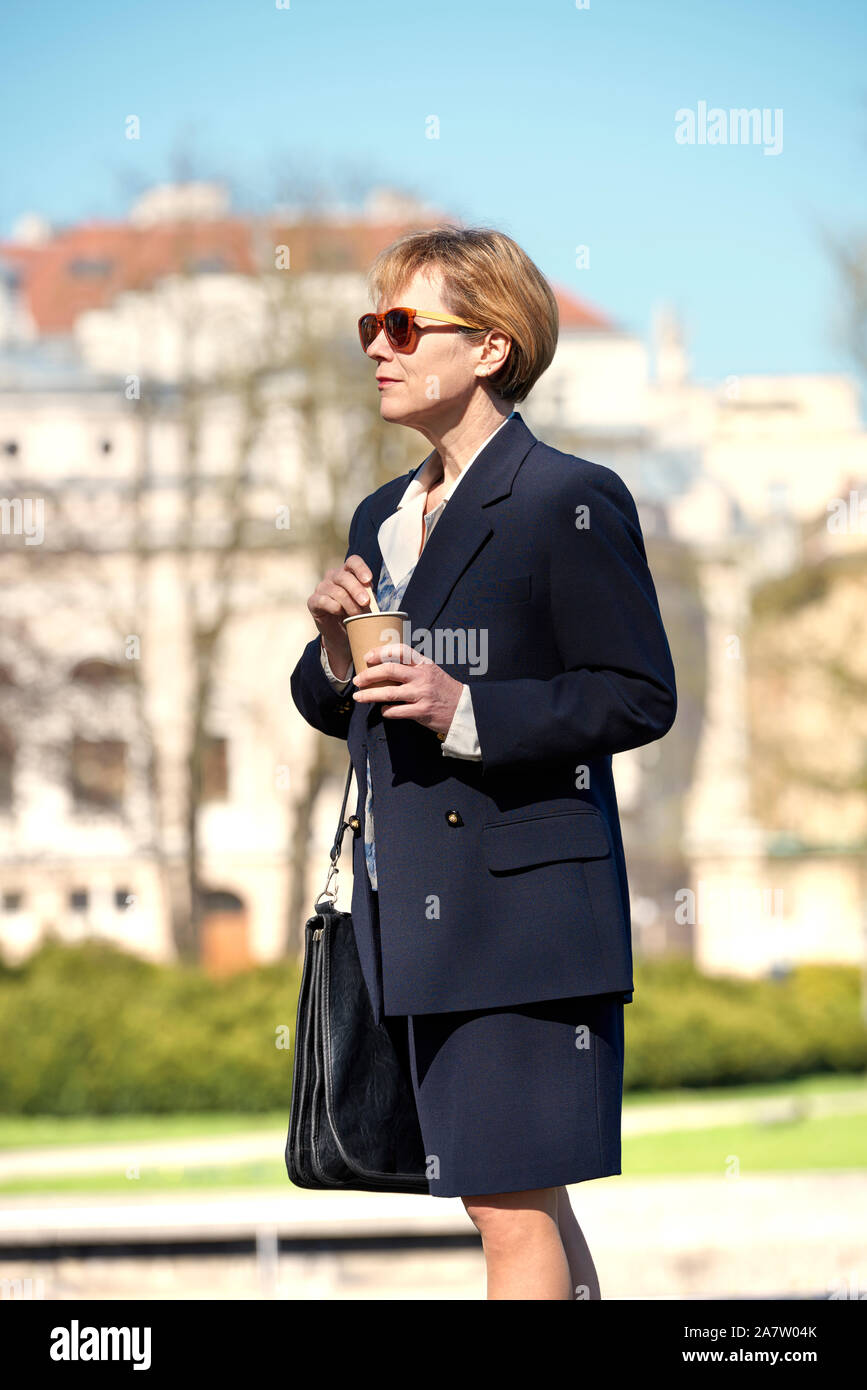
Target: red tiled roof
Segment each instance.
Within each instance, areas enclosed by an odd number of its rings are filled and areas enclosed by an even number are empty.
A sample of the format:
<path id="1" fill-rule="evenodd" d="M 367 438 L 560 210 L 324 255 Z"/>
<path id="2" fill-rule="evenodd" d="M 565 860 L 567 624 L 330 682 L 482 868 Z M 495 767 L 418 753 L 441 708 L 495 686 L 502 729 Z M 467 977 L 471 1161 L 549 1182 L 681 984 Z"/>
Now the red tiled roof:
<path id="1" fill-rule="evenodd" d="M 561 331 L 573 329 L 594 329 L 606 331 L 613 331 L 615 325 L 607 316 L 561 286 L 555 285 L 553 287 L 558 306 Z"/>
<path id="2" fill-rule="evenodd" d="M 121 291 L 147 288 L 164 275 L 210 268 L 251 275 L 265 256 L 272 262 L 275 246 L 285 244 L 290 248 L 291 265 L 294 270 L 366 270 L 380 249 L 417 223 L 335 222 L 326 218 L 287 223 L 274 216 L 260 223 L 240 218 L 188 220 L 140 225 L 94 222 L 63 230 L 41 245 L 0 242 L 0 258 L 19 268 L 26 304 L 39 332 L 46 334 L 68 332 L 81 312 L 106 306 Z M 560 312 L 560 329 L 612 329 L 611 321 L 567 290 L 554 286 Z"/>
<path id="3" fill-rule="evenodd" d="M 186 266 L 218 259 L 226 269 L 250 273 L 253 267 L 250 251 L 250 229 L 243 220 L 227 220 L 158 224 L 144 228 L 122 224 L 92 223 L 62 231 L 41 246 L 24 246 L 0 241 L 0 257 L 19 266 L 27 305 L 39 331 L 49 333 L 68 331 L 81 312 L 108 304 L 120 291 L 145 288 L 161 276 L 180 271 Z"/>

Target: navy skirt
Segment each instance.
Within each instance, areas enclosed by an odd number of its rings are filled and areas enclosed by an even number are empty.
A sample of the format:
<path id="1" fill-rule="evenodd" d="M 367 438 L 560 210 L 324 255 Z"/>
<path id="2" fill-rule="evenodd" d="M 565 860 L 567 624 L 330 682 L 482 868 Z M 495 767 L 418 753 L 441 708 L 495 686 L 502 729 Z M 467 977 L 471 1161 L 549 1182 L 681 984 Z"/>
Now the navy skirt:
<path id="1" fill-rule="evenodd" d="M 430 1195 L 444 1197 L 486 1195 L 553 1187 L 621 1173 L 621 1124 L 624 1041 L 623 995 L 588 995 L 493 1008 L 432 1014 L 383 1017 L 415 1097 L 426 1158 Z"/>

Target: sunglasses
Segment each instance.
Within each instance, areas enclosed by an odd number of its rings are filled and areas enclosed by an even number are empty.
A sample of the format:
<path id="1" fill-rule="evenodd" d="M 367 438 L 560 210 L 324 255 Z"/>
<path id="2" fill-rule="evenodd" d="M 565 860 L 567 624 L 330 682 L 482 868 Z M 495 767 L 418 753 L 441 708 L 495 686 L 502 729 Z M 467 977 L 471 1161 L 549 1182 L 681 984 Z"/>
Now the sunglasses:
<path id="1" fill-rule="evenodd" d="M 418 341 L 418 333 L 424 330 L 415 323 L 417 317 L 426 318 L 471 329 L 478 328 L 459 317 L 401 307 L 395 307 L 381 314 L 370 312 L 363 314 L 358 321 L 358 330 L 362 347 L 365 352 L 383 329 L 387 340 L 396 351 L 407 352 L 413 351 Z"/>

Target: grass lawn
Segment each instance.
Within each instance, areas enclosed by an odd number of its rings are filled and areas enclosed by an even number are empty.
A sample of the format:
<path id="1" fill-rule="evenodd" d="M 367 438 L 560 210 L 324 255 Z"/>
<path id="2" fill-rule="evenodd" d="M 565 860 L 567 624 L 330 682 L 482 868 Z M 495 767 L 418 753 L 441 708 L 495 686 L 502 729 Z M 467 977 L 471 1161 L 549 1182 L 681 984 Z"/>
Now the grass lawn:
<path id="1" fill-rule="evenodd" d="M 273 1130 L 282 1126 L 288 1130 L 289 1102 L 284 1112 L 248 1113 L 224 1113 L 220 1112 L 90 1116 L 15 1116 L 0 1115 L 0 1151 L 15 1148 L 31 1148 L 132 1140 L 164 1140 L 220 1136 Z"/>
<path id="2" fill-rule="evenodd" d="M 284 1110 L 262 1113 L 223 1113 L 219 1112 L 92 1116 L 0 1115 L 0 1151 L 6 1149 L 151 1139 L 160 1140 L 205 1137 L 288 1129 L 289 1104 Z M 716 1100 L 803 1096 L 864 1090 L 867 1110 L 867 1077 L 863 1074 L 838 1074 L 834 1073 L 757 1085 L 630 1093 L 624 1094 L 624 1110 L 634 1107 L 712 1102 Z"/>
<path id="3" fill-rule="evenodd" d="M 18 1179 L 0 1183 L 0 1198 L 24 1194 L 40 1195 L 55 1194 L 122 1194 L 135 1198 L 146 1193 L 174 1193 L 214 1189 L 249 1189 L 276 1188 L 293 1191 L 281 1157 L 272 1162 L 261 1162 L 197 1168 L 140 1166 L 140 1178 L 128 1179 L 123 1172 L 64 1176 L 47 1175 L 38 1179 Z"/>
<path id="4" fill-rule="evenodd" d="M 255 1131 L 275 1133 L 275 1159 L 217 1166 L 140 1165 L 137 1179 L 125 1176 L 129 1153 L 119 1155 L 118 1172 L 33 1177 L 0 1183 L 0 1195 L 62 1193 L 134 1193 L 233 1188 L 289 1188 L 282 1155 L 289 1111 L 262 1115 L 226 1114 L 60 1118 L 48 1116 L 0 1118 L 0 1148 L 220 1136 Z M 622 1146 L 622 1169 L 625 1176 L 659 1176 L 695 1173 L 726 1175 L 736 1158 L 740 1173 L 867 1168 L 867 1095 L 863 1113 L 796 1118 L 770 1123 L 720 1124 L 698 1129 L 677 1129 L 625 1137 Z M 867 1089 L 862 1076 L 818 1076 L 766 1086 L 655 1093 L 652 1097 L 625 1098 L 625 1106 L 737 1098 L 812 1095 Z"/>
<path id="5" fill-rule="evenodd" d="M 788 1097 L 832 1094 L 862 1089 L 867 1097 L 867 1073 L 822 1073 L 783 1081 L 724 1087 L 710 1087 L 686 1089 L 628 1092 L 624 1093 L 624 1107 L 663 1104 L 689 1103 L 728 1099 L 744 1099 L 774 1097 Z"/>
<path id="6" fill-rule="evenodd" d="M 737 1160 L 740 1174 L 864 1168 L 867 1164 L 867 1114 L 854 1116 L 799 1120 L 789 1123 L 735 1125 L 634 1136 L 622 1142 L 622 1171 L 625 1176 L 637 1177 L 691 1174 L 725 1175 L 732 1167 L 732 1156 Z M 284 1190 L 289 1186 L 283 1161 L 275 1140 L 275 1161 L 196 1167 L 139 1165 L 139 1178 L 127 1178 L 119 1165 L 119 1172 L 13 1180 L 0 1184 L 0 1195 L 34 1193 L 141 1193 L 230 1188 L 278 1188 Z"/>
<path id="7" fill-rule="evenodd" d="M 764 1171 L 791 1172 L 802 1170 L 867 1169 L 867 1118 L 866 1114 L 806 1119 L 783 1123 L 731 1125 L 695 1130 L 672 1131 L 632 1136 L 622 1142 L 622 1171 L 632 1177 L 681 1173 L 700 1173 L 724 1175 L 734 1167 L 732 1159 L 737 1160 L 737 1170 L 743 1176 Z"/>

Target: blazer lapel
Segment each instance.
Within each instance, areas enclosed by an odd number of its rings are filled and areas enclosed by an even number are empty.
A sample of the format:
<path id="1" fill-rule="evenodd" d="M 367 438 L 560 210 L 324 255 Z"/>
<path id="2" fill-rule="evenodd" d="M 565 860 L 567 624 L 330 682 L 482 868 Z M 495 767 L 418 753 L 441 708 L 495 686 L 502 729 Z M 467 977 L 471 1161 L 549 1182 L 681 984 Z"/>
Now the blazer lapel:
<path id="1" fill-rule="evenodd" d="M 417 469 L 413 469 L 408 473 L 392 480 L 383 487 L 375 505 L 371 504 L 365 511 L 356 540 L 356 551 L 365 561 L 373 576 L 372 587 L 375 594 L 378 585 L 383 558 L 378 539 L 378 531 L 385 518 L 394 512 L 400 499 Z"/>
<path id="2" fill-rule="evenodd" d="M 537 440 L 517 411 L 472 463 L 469 472 L 448 501 L 415 566 L 401 601 L 401 609 L 409 614 L 412 633 L 419 632 L 418 643 L 431 628 L 460 577 L 494 532 L 488 505 L 509 494 L 518 469 Z M 366 510 L 364 525 L 357 537 L 356 550 L 370 567 L 375 592 L 383 559 L 378 540 L 378 530 L 384 519 L 392 514 L 416 469 L 386 485 L 376 503 Z M 382 720 L 381 705 L 372 701 L 366 712 L 366 723 L 370 726 Z"/>
<path id="3" fill-rule="evenodd" d="M 421 553 L 403 595 L 401 609 L 409 614 L 412 631 L 430 631 L 458 580 L 494 532 L 489 505 L 510 493 L 515 475 L 527 454 L 537 441 L 517 411 L 477 457 L 449 500 Z"/>

